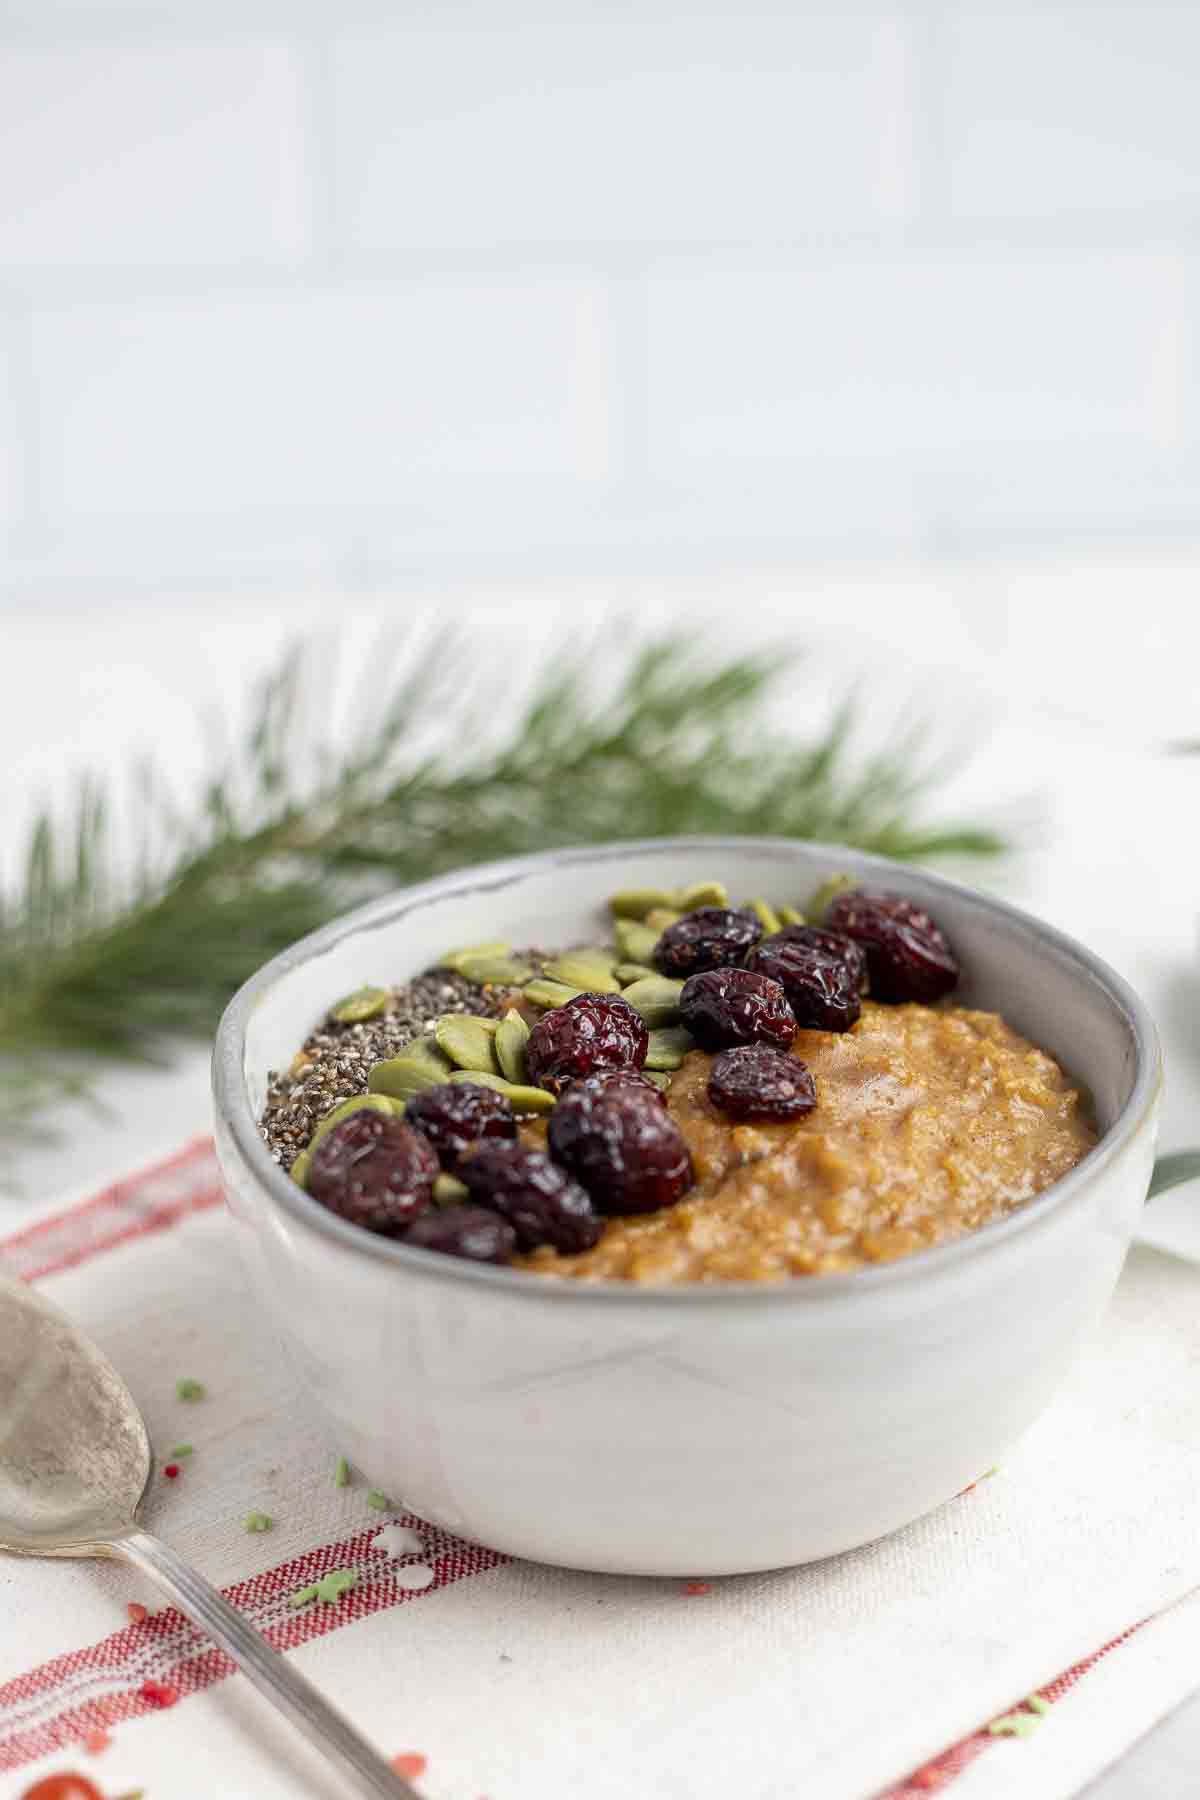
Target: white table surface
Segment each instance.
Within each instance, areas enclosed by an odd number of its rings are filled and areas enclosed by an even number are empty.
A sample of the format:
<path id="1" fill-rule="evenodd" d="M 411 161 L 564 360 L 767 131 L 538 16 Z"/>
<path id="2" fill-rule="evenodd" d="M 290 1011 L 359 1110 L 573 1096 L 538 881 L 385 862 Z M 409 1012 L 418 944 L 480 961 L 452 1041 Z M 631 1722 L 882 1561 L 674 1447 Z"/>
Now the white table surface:
<path id="1" fill-rule="evenodd" d="M 700 581 L 614 589 L 579 583 L 517 595 L 509 587 L 375 599 L 359 621 L 347 603 L 310 595 L 284 603 L 228 598 L 153 608 L 116 605 L 0 612 L 0 866 L 13 867 L 33 800 L 42 792 L 61 792 L 71 770 L 113 771 L 134 748 L 152 751 L 157 767 L 184 790 L 203 762 L 194 710 L 216 700 L 232 706 L 298 622 L 334 617 L 351 638 L 382 615 L 468 618 L 485 644 L 498 635 L 520 642 L 606 622 L 612 632 L 700 612 L 727 645 L 734 619 L 740 637 L 789 638 L 823 647 L 797 688 L 799 716 L 822 709 L 852 668 L 868 670 L 873 711 L 915 696 L 976 745 L 973 763 L 942 802 L 1028 820 L 1027 847 L 1017 864 L 978 875 L 1105 955 L 1146 997 L 1160 1026 L 1168 1062 L 1163 1147 L 1200 1143 L 1200 1025 L 1197 920 L 1200 909 L 1200 760 L 1162 753 L 1165 740 L 1200 731 L 1200 609 L 1176 602 L 1185 570 L 1175 557 L 1168 569 L 1108 564 L 1045 566 L 729 572 Z M 103 1117 L 66 1110 L 59 1143 L 21 1149 L 14 1168 L 24 1192 L 0 1194 L 0 1228 L 18 1223 L 25 1205 L 60 1191 L 78 1192 L 170 1148 L 208 1124 L 207 1055 L 193 1046 L 182 1050 L 170 1072 L 118 1069 L 98 1082 Z M 1141 1753 L 1090 1790 L 1096 1800 L 1139 1800 L 1150 1794 L 1183 1793 L 1200 1758 L 1199 1700 L 1155 1733 Z M 1157 1200 L 1145 1219 L 1145 1240 L 1200 1262 L 1200 1187 Z"/>

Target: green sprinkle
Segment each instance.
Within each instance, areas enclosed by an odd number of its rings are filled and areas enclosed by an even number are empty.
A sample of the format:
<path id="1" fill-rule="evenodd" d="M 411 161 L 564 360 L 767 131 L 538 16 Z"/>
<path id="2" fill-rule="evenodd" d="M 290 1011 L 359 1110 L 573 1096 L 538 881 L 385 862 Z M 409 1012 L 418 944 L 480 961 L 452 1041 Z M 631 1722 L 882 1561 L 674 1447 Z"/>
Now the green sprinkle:
<path id="1" fill-rule="evenodd" d="M 193 1446 L 189 1443 L 183 1443 L 175 1446 L 167 1453 L 171 1459 L 182 1459 L 188 1457 L 193 1454 Z"/>
<path id="2" fill-rule="evenodd" d="M 198 1401 L 206 1397 L 206 1390 L 204 1384 L 192 1378 L 180 1378 L 176 1383 L 176 1394 L 178 1399 L 182 1401 Z"/>
<path id="3" fill-rule="evenodd" d="M 351 1475 L 350 1466 L 346 1458 L 342 1457 L 338 1460 L 335 1473 L 335 1487 L 344 1488 L 350 1484 Z"/>
<path id="4" fill-rule="evenodd" d="M 355 1586 L 358 1578 L 357 1568 L 345 1568 L 330 1571 L 315 1584 L 315 1596 L 324 1604 L 335 1604 L 342 1594 Z"/>
<path id="5" fill-rule="evenodd" d="M 294 1608 L 299 1608 L 312 1602 L 318 1597 L 319 1585 L 315 1583 L 292 1592 L 287 1603 Z"/>
<path id="6" fill-rule="evenodd" d="M 273 1522 L 270 1516 L 258 1511 L 252 1511 L 245 1517 L 244 1528 L 249 1533 L 259 1533 L 271 1530 Z"/>
<path id="7" fill-rule="evenodd" d="M 1036 1714 L 1022 1713 L 1018 1712 L 1003 1716 L 993 1721 L 987 1728 L 990 1735 L 1026 1738 L 1034 1732 L 1040 1723 L 1040 1719 Z"/>
<path id="8" fill-rule="evenodd" d="M 1045 1716 L 1051 1711 L 1050 1704 L 1041 1694 L 1035 1693 L 1028 1697 L 1026 1703 L 1037 1715 Z"/>
<path id="9" fill-rule="evenodd" d="M 379 1490 L 371 1490 L 367 1496 L 367 1505 L 376 1510 L 388 1510 L 390 1505 L 388 1497 Z"/>

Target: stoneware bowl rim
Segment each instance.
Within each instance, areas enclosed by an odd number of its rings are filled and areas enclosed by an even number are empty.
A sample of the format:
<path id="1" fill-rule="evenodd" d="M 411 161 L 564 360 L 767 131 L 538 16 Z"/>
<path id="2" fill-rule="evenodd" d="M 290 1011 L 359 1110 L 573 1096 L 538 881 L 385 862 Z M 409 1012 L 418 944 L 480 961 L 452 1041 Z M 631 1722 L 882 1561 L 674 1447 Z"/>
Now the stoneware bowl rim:
<path id="1" fill-rule="evenodd" d="M 1069 1205 L 1129 1144 L 1156 1104 L 1161 1086 L 1161 1057 L 1155 1025 L 1144 1003 L 1124 979 L 1076 939 L 1019 908 L 958 881 L 850 847 L 774 837 L 696 835 L 565 847 L 452 871 L 373 900 L 299 940 L 262 966 L 234 995 L 220 1021 L 212 1054 L 215 1109 L 259 1187 L 295 1224 L 318 1233 L 360 1256 L 394 1264 L 410 1276 L 466 1285 L 482 1284 L 493 1296 L 565 1305 L 624 1305 L 643 1309 L 740 1303 L 756 1306 L 827 1306 L 861 1299 L 867 1291 L 931 1279 L 935 1273 L 975 1258 L 1036 1227 L 1049 1214 Z M 470 1263 L 371 1234 L 339 1218 L 314 1200 L 274 1161 L 261 1138 L 245 1085 L 243 1063 L 248 1020 L 274 984 L 298 966 L 348 938 L 464 891 L 501 890 L 540 870 L 684 849 L 708 850 L 730 858 L 747 849 L 791 862 L 797 847 L 828 860 L 832 867 L 847 861 L 886 882 L 900 874 L 935 895 L 952 894 L 962 904 L 1016 927 L 1052 957 L 1098 985 L 1125 1019 L 1135 1050 L 1135 1076 L 1128 1100 L 1096 1145 L 1075 1167 L 1018 1211 L 952 1241 L 865 1269 L 775 1283 L 733 1282 L 652 1286 L 618 1281 L 579 1283 L 551 1280 L 525 1271 Z"/>

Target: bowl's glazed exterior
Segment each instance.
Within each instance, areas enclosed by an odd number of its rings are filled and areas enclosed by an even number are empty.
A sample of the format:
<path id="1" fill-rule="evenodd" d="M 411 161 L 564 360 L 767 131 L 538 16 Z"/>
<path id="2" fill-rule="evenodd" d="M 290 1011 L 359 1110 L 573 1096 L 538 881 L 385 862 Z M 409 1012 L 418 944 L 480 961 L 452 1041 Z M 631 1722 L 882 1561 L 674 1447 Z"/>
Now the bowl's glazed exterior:
<path id="1" fill-rule="evenodd" d="M 393 895 L 308 938 L 264 968 L 229 1005 L 214 1058 L 217 1143 L 231 1207 L 255 1285 L 336 1443 L 376 1485 L 430 1520 L 504 1552 L 594 1570 L 670 1575 L 742 1572 L 810 1560 L 869 1541 L 929 1511 L 989 1469 L 1042 1409 L 1113 1289 L 1149 1186 L 1161 1076 L 1154 1027 L 1136 995 L 1095 957 L 1025 914 L 941 879 L 841 849 L 767 839 L 693 839 L 564 851 L 462 872 Z M 595 930 L 606 894 L 622 886 L 674 886 L 718 876 L 735 892 L 794 902 L 839 868 L 927 903 L 957 946 L 965 971 L 962 999 L 997 1009 L 1092 1088 L 1103 1138 L 1079 1167 L 1015 1216 L 951 1244 L 865 1271 L 767 1286 L 735 1284 L 674 1289 L 562 1283 L 436 1256 L 360 1232 L 319 1207 L 272 1162 L 255 1129 L 270 1070 L 284 1065 L 332 998 L 370 980 L 402 980 L 454 944 L 489 939 L 566 944 Z"/>

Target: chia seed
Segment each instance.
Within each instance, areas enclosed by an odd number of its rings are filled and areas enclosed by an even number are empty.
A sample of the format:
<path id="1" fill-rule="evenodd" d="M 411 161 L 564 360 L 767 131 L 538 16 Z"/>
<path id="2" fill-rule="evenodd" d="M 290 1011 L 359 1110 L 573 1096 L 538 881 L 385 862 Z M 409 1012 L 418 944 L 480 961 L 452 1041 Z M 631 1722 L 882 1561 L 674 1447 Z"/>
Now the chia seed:
<path id="1" fill-rule="evenodd" d="M 480 986 L 447 969 L 435 969 L 391 990 L 386 1012 L 360 1024 L 340 1025 L 326 1016 L 303 1044 L 290 1069 L 271 1073 L 259 1129 L 276 1162 L 288 1168 L 309 1142 L 319 1121 L 340 1102 L 367 1091 L 368 1076 L 372 1065 L 395 1056 L 415 1038 L 427 1031 L 439 1017 L 451 1013 L 497 1017 L 513 1003 L 513 990 Z M 539 974 L 546 954 L 521 952 L 523 959 L 532 963 Z"/>

